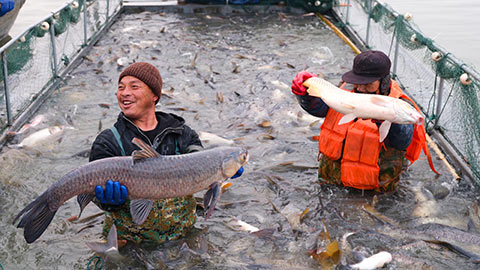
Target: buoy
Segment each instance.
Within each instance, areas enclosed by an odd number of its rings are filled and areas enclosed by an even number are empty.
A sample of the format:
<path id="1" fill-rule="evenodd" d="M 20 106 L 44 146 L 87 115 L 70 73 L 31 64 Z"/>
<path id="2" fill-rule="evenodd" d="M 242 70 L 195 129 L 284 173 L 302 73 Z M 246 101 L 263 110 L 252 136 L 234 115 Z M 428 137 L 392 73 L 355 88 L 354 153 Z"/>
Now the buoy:
<path id="1" fill-rule="evenodd" d="M 317 1 L 314 2 L 315 7 L 316 6 L 320 6 L 321 4 L 321 2 L 317 0 Z"/>
<path id="2" fill-rule="evenodd" d="M 77 1 L 73 1 L 71 5 L 73 9 L 74 8 L 75 9 L 79 7 L 79 5 Z"/>
<path id="3" fill-rule="evenodd" d="M 50 27 L 50 24 L 47 22 L 43 22 L 40 27 L 40 29 L 44 31 L 48 31 Z"/>
<path id="4" fill-rule="evenodd" d="M 55 20 L 58 20 L 60 17 L 60 13 L 55 13 L 57 14 L 53 14 L 55 15 L 53 16 Z"/>
<path id="5" fill-rule="evenodd" d="M 403 17 L 404 17 L 405 20 L 410 21 L 412 20 L 413 16 L 412 14 L 407 12 L 408 13 L 405 13 Z"/>
<path id="6" fill-rule="evenodd" d="M 460 80 L 463 85 L 469 85 L 473 82 L 472 81 L 469 77 L 467 73 L 463 73 L 460 77 Z"/>
<path id="7" fill-rule="evenodd" d="M 410 41 L 413 43 L 417 43 L 418 42 L 416 34 L 414 34 L 410 37 Z"/>
<path id="8" fill-rule="evenodd" d="M 431 56 L 432 60 L 436 62 L 440 61 L 440 60 L 442 57 L 441 53 L 437 52 L 433 52 Z"/>

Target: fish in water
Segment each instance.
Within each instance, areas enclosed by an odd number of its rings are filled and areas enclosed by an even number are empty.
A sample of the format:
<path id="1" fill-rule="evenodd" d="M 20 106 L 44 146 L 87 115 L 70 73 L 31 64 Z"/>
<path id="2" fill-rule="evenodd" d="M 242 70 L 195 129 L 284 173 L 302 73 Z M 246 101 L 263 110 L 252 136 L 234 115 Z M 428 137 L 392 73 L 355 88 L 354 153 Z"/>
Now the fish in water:
<path id="1" fill-rule="evenodd" d="M 227 139 L 226 139 L 215 134 L 203 131 L 199 131 L 198 133 L 200 140 L 204 143 L 210 144 L 213 145 L 231 145 L 235 142 L 233 140 Z"/>
<path id="2" fill-rule="evenodd" d="M 380 252 L 362 260 L 361 262 L 348 266 L 352 269 L 367 270 L 371 270 L 383 267 L 383 265 L 392 261 L 392 256 L 389 252 L 383 251 L 382 251 Z"/>
<path id="3" fill-rule="evenodd" d="M 34 127 L 38 125 L 44 121 L 45 120 L 45 116 L 43 115 L 38 115 L 34 118 L 33 118 L 31 122 L 24 125 L 16 132 L 14 131 L 9 132 L 8 136 L 13 136 L 18 135 L 23 133 L 29 129 Z"/>
<path id="4" fill-rule="evenodd" d="M 424 122 L 424 117 L 412 106 L 408 103 L 400 99 L 382 95 L 354 93 L 340 89 L 329 82 L 323 79 L 317 77 L 313 77 L 306 80 L 303 85 L 307 87 L 307 91 L 309 95 L 321 98 L 329 107 L 340 113 L 344 114 L 343 118 L 339 121 L 340 125 L 353 121 L 356 118 L 384 120 L 379 129 L 380 135 L 380 141 L 383 141 L 388 134 L 391 123 L 404 124 L 413 124 L 422 125 Z"/>
<path id="5" fill-rule="evenodd" d="M 21 141 L 20 144 L 14 146 L 19 148 L 24 147 L 31 147 L 36 145 L 39 143 L 48 139 L 56 138 L 62 135 L 64 131 L 68 128 L 72 128 L 62 125 L 60 126 L 56 126 L 45 128 L 34 133 L 30 135 Z"/>
<path id="6" fill-rule="evenodd" d="M 95 196 L 94 190 L 97 185 L 105 186 L 107 179 L 114 179 L 127 187 L 129 192 L 130 204 L 130 210 L 133 220 L 137 224 L 142 224 L 148 217 L 155 199 L 187 196 L 206 189 L 210 191 L 205 194 L 210 215 L 220 194 L 221 184 L 224 180 L 233 176 L 248 160 L 248 151 L 239 147 L 219 147 L 183 155 L 165 156 L 158 154 L 155 150 L 138 138 L 131 140 L 141 149 L 133 152 L 131 157 L 114 157 L 97 160 L 86 164 L 66 174 L 20 212 L 13 221 L 14 225 L 18 218 L 22 217 L 17 227 L 24 228 L 24 236 L 27 243 L 31 243 L 41 236 L 50 223 L 59 207 L 66 201 L 75 196 L 80 206 L 80 214 L 86 206 Z"/>
<path id="7" fill-rule="evenodd" d="M 453 251 L 470 259 L 476 263 L 480 263 L 480 235 L 473 226 L 468 226 L 468 232 L 457 228 L 442 224 L 434 223 L 427 223 L 418 226 L 408 232 L 410 236 L 415 236 L 423 240 L 423 241 L 438 244 L 444 246 Z"/>
<path id="8" fill-rule="evenodd" d="M 107 241 L 105 243 L 95 242 L 87 242 L 86 245 L 96 253 L 106 257 L 111 258 L 115 260 L 119 260 L 123 258 L 119 252 L 117 233 L 116 227 L 114 223 L 109 232 L 107 237 Z"/>

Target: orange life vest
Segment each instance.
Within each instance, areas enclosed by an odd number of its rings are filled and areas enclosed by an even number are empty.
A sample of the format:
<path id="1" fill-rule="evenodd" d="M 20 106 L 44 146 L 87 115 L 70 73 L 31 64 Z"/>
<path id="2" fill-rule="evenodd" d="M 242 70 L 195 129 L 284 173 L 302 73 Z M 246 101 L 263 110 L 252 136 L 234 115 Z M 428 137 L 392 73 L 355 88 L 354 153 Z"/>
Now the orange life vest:
<path id="1" fill-rule="evenodd" d="M 327 113 L 318 138 L 319 144 L 319 152 L 326 156 L 332 160 L 337 160 L 341 158 L 341 180 L 344 185 L 359 189 L 375 189 L 379 187 L 378 179 L 380 169 L 378 165 L 378 160 L 382 144 L 379 141 L 379 133 L 377 125 L 369 119 L 361 119 L 341 125 L 337 124 L 344 115 L 335 111 L 331 108 Z M 430 166 L 435 173 L 426 141 L 425 132 L 423 125 L 415 125 L 412 141 L 406 151 L 405 157 L 412 163 L 417 160 L 422 148 L 429 159 Z M 389 97 L 403 98 L 411 102 L 419 112 L 418 106 L 409 98 L 405 95 L 396 82 L 392 80 Z M 345 84 L 341 86 L 343 88 Z"/>

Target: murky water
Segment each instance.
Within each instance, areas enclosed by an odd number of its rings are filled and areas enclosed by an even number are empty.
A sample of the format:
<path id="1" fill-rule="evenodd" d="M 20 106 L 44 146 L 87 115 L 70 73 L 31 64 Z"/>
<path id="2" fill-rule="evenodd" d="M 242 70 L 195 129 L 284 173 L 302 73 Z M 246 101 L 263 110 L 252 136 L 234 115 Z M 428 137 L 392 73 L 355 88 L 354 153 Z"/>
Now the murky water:
<path id="1" fill-rule="evenodd" d="M 29 149 L 3 149 L 0 177 L 0 214 L 2 227 L 0 261 L 6 269 L 85 269 L 93 254 L 84 243 L 100 239 L 103 216 L 72 222 L 66 220 L 79 212 L 75 199 L 65 203 L 43 235 L 34 244 L 26 245 L 21 230 L 11 225 L 14 217 L 23 207 L 68 171 L 86 163 L 89 159 L 75 154 L 88 149 L 100 129 L 110 128 L 119 113 L 114 93 L 119 72 L 118 61 L 149 61 L 159 68 L 164 80 L 164 93 L 157 109 L 180 114 L 194 130 L 217 134 L 249 149 L 250 159 L 243 177 L 231 181 L 233 185 L 223 195 L 212 217 L 206 221 L 199 217 L 194 230 L 187 238 L 157 246 L 141 245 L 128 245 L 120 251 L 127 258 L 121 262 L 106 261 L 105 269 L 277 269 L 320 269 L 319 263 L 309 257 L 307 250 L 324 247 L 326 242 L 317 237 L 326 225 L 333 240 L 339 241 L 344 252 L 343 264 L 353 263 L 352 248 L 368 256 L 383 250 L 391 252 L 394 259 L 386 269 L 453 269 L 460 265 L 465 269 L 475 269 L 479 267 L 467 259 L 435 244 L 429 244 L 405 232 L 420 224 L 434 222 L 466 229 L 473 202 L 479 197 L 466 182 L 456 183 L 438 159 L 433 160 L 443 176 L 435 177 L 424 158 L 408 168 L 396 193 L 378 196 L 373 204 L 375 194 L 319 185 L 316 181 L 317 144 L 308 138 L 319 133 L 320 120 L 302 113 L 288 87 L 296 73 L 302 69 L 324 74 L 329 81 L 338 82 L 342 74 L 350 68 L 354 53 L 316 18 L 297 15 L 259 14 L 249 16 L 208 14 L 188 15 L 143 12 L 139 14 L 125 14 L 88 54 L 83 63 L 66 79 L 66 85 L 54 92 L 38 113 L 45 115 L 47 120 L 34 129 L 72 122 L 75 129 L 66 129 L 60 139 L 49 139 Z M 229 224 L 234 217 L 262 229 L 274 229 L 260 236 L 236 230 Z M 101 211 L 91 203 L 83 213 L 83 217 L 91 216 Z M 345 242 L 340 239 L 348 232 L 356 232 Z M 215 141 L 204 142 L 206 147 L 213 147 Z M 478 212 L 472 216 L 478 227 Z M 371 204 L 378 213 L 372 217 Z M 397 224 L 394 230 L 386 221 Z"/>

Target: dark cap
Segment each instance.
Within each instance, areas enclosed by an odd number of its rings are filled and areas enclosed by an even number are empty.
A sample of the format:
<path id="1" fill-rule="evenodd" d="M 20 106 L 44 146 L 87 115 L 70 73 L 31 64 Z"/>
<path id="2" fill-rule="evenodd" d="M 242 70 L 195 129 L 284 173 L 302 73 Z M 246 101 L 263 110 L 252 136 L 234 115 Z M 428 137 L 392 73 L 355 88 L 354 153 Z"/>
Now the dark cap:
<path id="1" fill-rule="evenodd" d="M 162 89 L 162 85 L 163 81 L 159 71 L 156 67 L 148 63 L 144 62 L 137 62 L 132 64 L 123 70 L 119 77 L 118 82 L 120 82 L 123 77 L 128 76 L 132 76 L 140 80 L 149 86 L 149 87 L 156 96 L 160 98 Z M 158 102 L 159 98 L 157 101 Z"/>
<path id="2" fill-rule="evenodd" d="M 353 69 L 342 76 L 342 80 L 348 83 L 355 84 L 368 84 L 380 79 L 391 73 L 390 72 L 391 62 L 387 55 L 380 51 L 375 51 L 371 50 L 358 54 L 354 59 L 353 65 Z"/>

